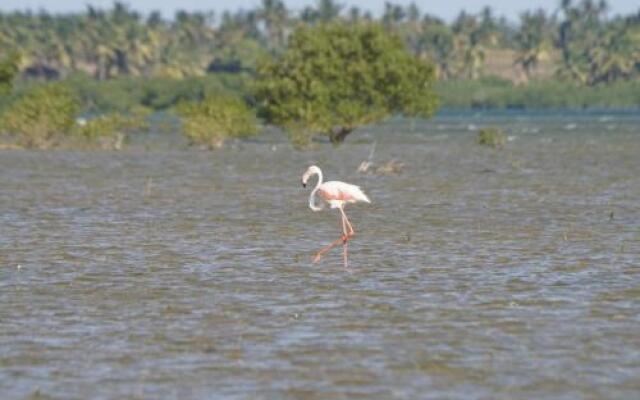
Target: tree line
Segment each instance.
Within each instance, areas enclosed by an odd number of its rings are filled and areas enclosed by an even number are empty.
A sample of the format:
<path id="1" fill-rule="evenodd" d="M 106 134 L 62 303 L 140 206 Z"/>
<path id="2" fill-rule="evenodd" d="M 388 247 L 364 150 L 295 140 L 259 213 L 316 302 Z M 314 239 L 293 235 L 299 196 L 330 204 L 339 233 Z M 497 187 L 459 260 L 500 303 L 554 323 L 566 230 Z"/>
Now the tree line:
<path id="1" fill-rule="evenodd" d="M 172 113 L 180 119 L 180 131 L 194 144 L 211 148 L 221 147 L 228 137 L 245 137 L 260 133 L 259 120 L 280 127 L 297 147 L 308 147 L 316 135 L 327 135 L 334 144 L 342 142 L 349 133 L 361 126 L 377 122 L 393 115 L 415 116 L 428 118 L 434 114 L 438 104 L 433 87 L 435 80 L 433 67 L 417 58 L 405 48 L 399 36 L 389 32 L 379 23 L 366 21 L 353 24 L 333 21 L 317 25 L 300 25 L 291 35 L 282 53 L 262 60 L 250 78 L 222 80 L 222 76 L 232 77 L 239 74 L 209 74 L 216 79 L 137 79 L 138 85 L 124 81 L 125 92 L 116 93 L 115 101 L 103 101 L 114 94 L 106 82 L 124 82 L 120 79 L 107 81 L 93 80 L 98 85 L 87 85 L 87 80 L 74 77 L 49 83 L 38 83 L 14 91 L 12 75 L 16 73 L 16 56 L 0 63 L 4 104 L 0 104 L 0 139 L 7 138 L 19 147 L 99 146 L 120 149 L 126 134 L 146 129 L 149 114 L 156 110 Z M 96 108 L 92 103 L 97 101 L 104 103 Z"/>
<path id="2" fill-rule="evenodd" d="M 639 15 L 608 18 L 606 2 L 563 0 L 558 9 L 550 14 L 542 10 L 522 13 L 520 25 L 512 25 L 486 7 L 478 16 L 462 12 L 451 25 L 420 11 L 415 4 L 405 7 L 387 3 L 384 14 L 377 19 L 357 8 L 345 10 L 332 0 L 325 0 L 294 14 L 279 0 L 264 0 L 258 9 L 224 14 L 178 12 L 173 20 L 165 20 L 156 12 L 143 16 L 119 2 L 106 11 L 89 7 L 86 13 L 57 15 L 21 12 L 0 14 L 0 141 L 19 147 L 96 147 L 120 149 L 128 136 L 150 129 L 156 112 L 172 115 L 179 122 L 168 129 L 179 129 L 193 144 L 210 148 L 221 147 L 227 138 L 256 135 L 268 124 L 284 130 L 295 147 L 306 148 L 320 135 L 337 145 L 358 128 L 395 116 L 430 118 L 440 106 L 510 108 L 533 107 L 638 107 L 640 103 L 640 45 Z M 487 59 L 508 50 L 525 77 L 534 76 L 540 64 L 555 60 L 555 80 L 533 79 L 528 85 L 516 85 L 485 70 Z"/>
<path id="3" fill-rule="evenodd" d="M 636 79 L 640 74 L 640 7 L 636 14 L 610 17 L 607 2 L 562 0 L 554 11 L 532 10 L 522 13 L 516 23 L 499 16 L 488 6 L 477 14 L 462 11 L 450 24 L 422 10 L 415 3 L 405 6 L 387 2 L 382 16 L 374 17 L 370 12 L 357 7 L 346 8 L 334 0 L 322 0 L 297 12 L 289 10 L 282 0 L 263 0 L 260 6 L 254 9 L 220 13 L 179 11 L 170 19 L 165 19 L 158 11 L 144 15 L 117 1 L 109 10 L 88 6 L 85 12 L 55 15 L 46 11 L 0 12 L 0 59 L 15 51 L 20 53 L 19 66 L 22 76 L 55 79 L 81 72 L 100 80 L 122 77 L 162 77 L 181 78 L 218 72 L 255 73 L 261 58 L 282 54 L 294 30 L 300 27 L 339 21 L 351 23 L 375 21 L 400 38 L 409 51 L 420 60 L 433 65 L 438 80 L 476 79 L 492 72 L 485 70 L 487 59 L 495 50 L 508 49 L 514 54 L 513 62 L 526 79 L 534 75 L 541 63 L 552 59 L 555 77 L 585 85 L 593 85 Z"/>

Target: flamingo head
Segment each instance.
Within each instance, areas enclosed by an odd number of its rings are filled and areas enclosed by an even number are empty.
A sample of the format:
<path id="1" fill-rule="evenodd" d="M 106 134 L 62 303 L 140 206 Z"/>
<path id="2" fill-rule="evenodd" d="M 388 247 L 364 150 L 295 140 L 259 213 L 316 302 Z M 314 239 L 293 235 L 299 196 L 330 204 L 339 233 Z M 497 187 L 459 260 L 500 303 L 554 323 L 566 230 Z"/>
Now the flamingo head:
<path id="1" fill-rule="evenodd" d="M 302 176 L 302 180 L 301 178 L 303 188 L 304 187 L 306 187 L 308 181 L 311 176 L 316 175 L 321 175 L 321 171 L 319 167 L 312 165 L 306 171 Z"/>

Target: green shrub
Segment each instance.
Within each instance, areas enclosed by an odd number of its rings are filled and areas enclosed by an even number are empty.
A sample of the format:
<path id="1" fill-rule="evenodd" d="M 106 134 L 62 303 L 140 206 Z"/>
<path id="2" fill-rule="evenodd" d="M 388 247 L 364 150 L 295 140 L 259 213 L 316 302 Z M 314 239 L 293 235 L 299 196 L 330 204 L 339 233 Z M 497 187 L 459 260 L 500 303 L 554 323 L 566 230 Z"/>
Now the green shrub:
<path id="1" fill-rule="evenodd" d="M 15 77 L 18 73 L 19 67 L 20 57 L 19 53 L 15 52 L 10 52 L 3 57 L 0 61 L 0 96 L 8 95 L 11 91 L 13 86 L 13 81 Z"/>
<path id="2" fill-rule="evenodd" d="M 81 124 L 76 125 L 75 133 L 88 140 L 94 140 L 103 137 L 113 137 L 119 134 L 127 134 L 147 130 L 149 125 L 146 119 L 151 112 L 141 107 L 135 107 L 130 114 L 126 114 L 115 112 L 102 115 L 91 119 Z"/>
<path id="3" fill-rule="evenodd" d="M 497 128 L 490 127 L 481 129 L 478 134 L 477 139 L 478 144 L 500 149 L 503 148 L 506 143 L 507 139 L 506 135 L 501 129 Z"/>
<path id="4" fill-rule="evenodd" d="M 135 105 L 140 104 L 140 100 L 143 95 L 141 84 L 142 79 L 122 78 L 104 81 L 98 81 L 84 74 L 79 73 L 73 75 L 65 80 L 65 81 L 78 95 L 83 105 L 83 111 L 90 113 L 100 113 L 119 112 L 124 113 Z"/>
<path id="5" fill-rule="evenodd" d="M 75 122 L 75 118 L 80 110 L 80 103 L 75 93 L 66 86 L 58 83 L 34 86 L 6 107 L 1 117 L 0 126 L 4 132 L 18 136 L 18 142 L 24 147 L 47 148 L 53 144 L 57 135 L 68 135 Z"/>
<path id="6" fill-rule="evenodd" d="M 209 96 L 200 102 L 184 102 L 178 105 L 176 112 L 181 119 L 182 125 L 182 131 L 190 140 L 194 144 L 204 145 L 210 148 L 220 148 L 224 143 L 225 139 L 232 137 L 247 137 L 257 134 L 258 130 L 257 121 L 254 114 L 240 98 L 228 96 Z"/>
<path id="7" fill-rule="evenodd" d="M 120 150 L 127 134 L 148 130 L 149 126 L 147 119 L 149 112 L 141 107 L 134 107 L 131 113 L 126 114 L 115 112 L 101 115 L 79 123 L 75 126 L 74 133 L 85 142 L 90 143 L 92 147 L 98 146 L 105 149 L 113 149 Z"/>
<path id="8" fill-rule="evenodd" d="M 444 107 L 463 108 L 503 108 L 526 109 L 575 108 L 640 108 L 640 81 L 621 82 L 608 85 L 590 86 L 583 86 L 570 82 L 555 80 L 534 81 L 520 85 L 514 85 L 509 82 L 493 78 L 486 78 L 479 80 L 465 80 L 441 81 L 437 83 L 436 87 Z"/>
<path id="9" fill-rule="evenodd" d="M 78 94 L 87 112 L 96 113 L 118 112 L 127 114 L 132 107 L 139 105 L 155 110 L 164 110 L 186 101 L 200 101 L 209 95 L 223 93 L 243 95 L 247 92 L 246 88 L 248 75 L 244 74 L 226 74 L 220 73 L 199 77 L 191 77 L 180 79 L 153 77 L 155 78 L 127 77 L 118 78 L 105 81 L 98 81 L 84 74 L 76 74 L 65 80 Z"/>
<path id="10" fill-rule="evenodd" d="M 435 78 L 434 67 L 421 61 L 408 51 L 398 36 L 388 33 L 382 25 L 371 23 L 350 24 L 344 23 L 329 23 L 310 27 L 299 27 L 289 38 L 287 47 L 283 54 L 261 64 L 258 69 L 258 78 L 254 88 L 256 98 L 267 121 L 283 128 L 295 143 L 309 142 L 310 138 L 305 139 L 303 135 L 323 134 L 329 136 L 333 143 L 341 143 L 348 134 L 360 126 L 377 122 L 393 115 L 429 117 L 434 114 L 438 103 L 432 88 Z"/>

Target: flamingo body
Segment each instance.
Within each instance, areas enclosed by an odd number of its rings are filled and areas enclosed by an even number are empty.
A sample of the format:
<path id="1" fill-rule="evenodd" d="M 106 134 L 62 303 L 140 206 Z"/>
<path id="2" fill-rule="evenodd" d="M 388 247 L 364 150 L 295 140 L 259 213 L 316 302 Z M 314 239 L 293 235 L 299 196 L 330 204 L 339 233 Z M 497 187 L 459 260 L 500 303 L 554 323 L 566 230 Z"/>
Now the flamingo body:
<path id="1" fill-rule="evenodd" d="M 345 268 L 348 268 L 347 253 L 347 243 L 355 233 L 353 228 L 344 211 L 345 204 L 361 202 L 371 203 L 370 199 L 358 186 L 339 181 L 334 181 L 322 182 L 322 172 L 319 167 L 314 165 L 309 167 L 302 177 L 302 184 L 306 187 L 307 182 L 311 176 L 318 175 L 318 181 L 309 198 L 309 207 L 314 211 L 318 211 L 322 210 L 322 206 L 317 206 L 315 202 L 315 195 L 318 194 L 323 200 L 329 204 L 331 208 L 336 208 L 340 211 L 343 234 L 340 238 L 317 252 L 313 262 L 319 261 L 325 252 L 342 242 L 343 246 L 343 256 Z"/>
<path id="2" fill-rule="evenodd" d="M 329 203 L 331 208 L 337 208 L 344 207 L 345 204 L 350 203 L 362 202 L 371 203 L 370 199 L 366 195 L 358 186 L 339 181 L 328 181 L 319 185 L 317 193 L 328 203 Z"/>

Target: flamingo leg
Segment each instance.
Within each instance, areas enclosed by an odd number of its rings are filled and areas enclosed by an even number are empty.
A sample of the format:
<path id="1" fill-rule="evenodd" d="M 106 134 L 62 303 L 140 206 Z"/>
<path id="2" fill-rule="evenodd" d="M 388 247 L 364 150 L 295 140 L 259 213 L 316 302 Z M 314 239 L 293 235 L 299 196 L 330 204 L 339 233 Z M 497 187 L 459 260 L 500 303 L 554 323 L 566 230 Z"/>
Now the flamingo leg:
<path id="1" fill-rule="evenodd" d="M 344 236 L 343 237 L 343 255 L 344 267 L 348 269 L 348 241 L 355 233 L 355 232 L 342 207 L 339 207 L 340 211 L 342 215 L 343 231 Z"/>
<path id="2" fill-rule="evenodd" d="M 348 270 L 348 241 L 355 233 L 355 232 L 342 207 L 340 207 L 342 228 L 343 233 L 341 237 L 335 241 L 324 247 L 316 253 L 316 254 L 312 262 L 316 263 L 320 261 L 324 254 L 342 242 L 343 246 L 343 259 L 344 267 Z"/>
<path id="3" fill-rule="evenodd" d="M 334 247 L 343 242 L 343 238 L 341 237 L 335 241 L 319 250 L 314 257 L 313 262 L 316 263 L 320 261 L 323 255 Z"/>
<path id="4" fill-rule="evenodd" d="M 314 257 L 313 262 L 316 263 L 320 261 L 324 254 L 342 242 L 343 244 L 346 242 L 347 238 L 346 233 L 344 216 L 341 216 L 341 220 L 343 227 L 343 235 L 338 239 L 326 246 L 319 250 Z"/>
<path id="5" fill-rule="evenodd" d="M 343 209 L 341 208 L 340 207 L 341 214 L 342 212 L 343 219 L 346 224 L 347 229 L 348 227 L 348 233 L 345 229 L 345 233 L 344 231 L 347 240 L 354 236 L 355 232 Z"/>
<path id="6" fill-rule="evenodd" d="M 349 237 L 347 233 L 347 226 L 346 217 L 343 211 L 342 214 L 342 219 L 343 235 L 342 240 L 343 238 L 343 259 L 344 267 L 348 269 L 348 239 Z M 342 212 L 342 207 L 341 210 Z"/>

